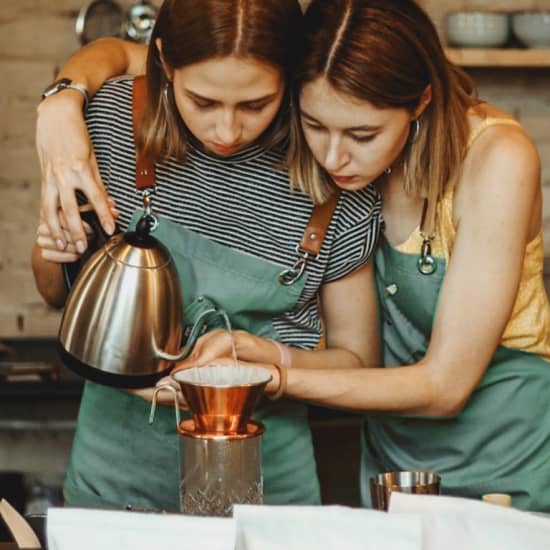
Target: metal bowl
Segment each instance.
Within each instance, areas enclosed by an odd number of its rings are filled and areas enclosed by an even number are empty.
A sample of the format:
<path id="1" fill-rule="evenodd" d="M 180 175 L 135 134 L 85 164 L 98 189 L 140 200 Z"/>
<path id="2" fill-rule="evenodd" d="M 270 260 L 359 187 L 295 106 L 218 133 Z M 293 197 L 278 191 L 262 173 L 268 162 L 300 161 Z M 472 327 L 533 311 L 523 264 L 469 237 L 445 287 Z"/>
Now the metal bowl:
<path id="1" fill-rule="evenodd" d="M 374 508 L 382 510 L 387 510 L 392 492 L 400 492 L 414 494 L 429 494 L 436 495 L 440 493 L 441 477 L 434 472 L 426 470 L 416 470 L 412 471 L 397 471 L 381 473 L 370 479 L 370 485 L 372 504 Z"/>

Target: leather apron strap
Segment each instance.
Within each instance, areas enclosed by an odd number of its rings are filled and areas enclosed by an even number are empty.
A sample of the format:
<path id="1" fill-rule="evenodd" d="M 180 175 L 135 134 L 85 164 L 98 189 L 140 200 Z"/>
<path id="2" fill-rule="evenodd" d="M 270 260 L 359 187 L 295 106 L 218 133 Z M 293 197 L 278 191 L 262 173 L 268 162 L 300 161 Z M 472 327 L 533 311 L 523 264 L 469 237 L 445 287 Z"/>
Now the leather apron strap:
<path id="1" fill-rule="evenodd" d="M 151 189 L 155 187 L 155 173 L 154 164 L 150 158 L 143 154 L 137 147 L 137 138 L 139 125 L 142 119 L 145 107 L 145 101 L 147 93 L 147 80 L 145 76 L 139 76 L 134 79 L 133 88 L 132 115 L 134 135 L 134 141 L 136 145 L 136 186 L 137 190 Z M 298 248 L 314 258 L 319 254 L 326 235 L 327 230 L 338 201 L 339 193 L 335 192 L 324 204 L 314 207 L 309 221 Z"/>
<path id="2" fill-rule="evenodd" d="M 319 254 L 326 235 L 327 230 L 338 202 L 339 193 L 335 192 L 329 199 L 329 200 L 321 205 L 317 205 L 313 208 L 312 213 L 299 246 L 303 250 L 315 257 Z"/>
<path id="3" fill-rule="evenodd" d="M 154 164 L 150 158 L 145 155 L 139 150 L 137 138 L 139 125 L 142 119 L 145 108 L 145 101 L 147 93 L 147 80 L 145 76 L 139 76 L 134 79 L 133 85 L 132 108 L 132 115 L 134 138 L 136 153 L 136 168 L 135 172 L 137 190 L 154 189 L 156 184 L 155 177 L 155 169 Z"/>

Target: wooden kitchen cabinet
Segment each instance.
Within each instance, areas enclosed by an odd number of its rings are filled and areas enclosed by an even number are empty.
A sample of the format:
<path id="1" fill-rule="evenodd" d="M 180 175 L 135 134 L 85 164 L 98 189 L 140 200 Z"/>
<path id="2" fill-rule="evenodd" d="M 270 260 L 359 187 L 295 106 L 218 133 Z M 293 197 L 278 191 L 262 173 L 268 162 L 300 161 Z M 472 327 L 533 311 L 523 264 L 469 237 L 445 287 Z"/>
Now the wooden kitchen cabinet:
<path id="1" fill-rule="evenodd" d="M 514 49 L 510 48 L 494 49 L 446 48 L 446 53 L 449 59 L 456 64 L 466 67 L 506 67 L 539 68 L 550 67 L 550 49 Z"/>

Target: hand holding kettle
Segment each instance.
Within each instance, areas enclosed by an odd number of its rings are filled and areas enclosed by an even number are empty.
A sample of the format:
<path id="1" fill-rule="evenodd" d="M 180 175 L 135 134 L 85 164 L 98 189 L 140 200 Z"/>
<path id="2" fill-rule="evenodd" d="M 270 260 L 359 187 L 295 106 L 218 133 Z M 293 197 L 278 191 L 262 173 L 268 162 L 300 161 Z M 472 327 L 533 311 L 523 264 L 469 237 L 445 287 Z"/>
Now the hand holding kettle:
<path id="1" fill-rule="evenodd" d="M 43 258 L 49 261 L 57 263 L 68 263 L 78 261 L 86 251 L 91 242 L 98 237 L 97 233 L 98 229 L 94 227 L 97 223 L 88 223 L 95 214 L 91 204 L 84 204 L 79 207 L 78 211 L 80 215 L 80 222 L 86 236 L 86 245 L 83 249 L 73 237 L 66 217 L 62 210 L 57 210 L 57 223 L 61 231 L 61 237 L 58 237 L 52 228 L 51 223 L 46 221 L 46 214 L 42 213 L 37 231 L 37 236 L 36 243 L 41 249 Z M 111 212 L 115 219 L 119 214 L 114 202 L 109 196 L 107 199 Z"/>
<path id="2" fill-rule="evenodd" d="M 85 122 L 82 116 L 82 95 L 69 91 L 62 94 L 57 94 L 47 98 L 39 105 L 36 134 L 36 144 L 42 176 L 41 207 L 41 220 L 49 229 L 58 249 L 63 252 L 69 244 L 79 243 L 80 252 L 84 251 L 87 245 L 86 235 L 79 212 L 75 191 L 81 190 L 93 206 L 106 232 L 112 234 L 117 213 L 113 201 L 109 201 L 98 170 L 95 154 L 88 136 Z M 64 120 L 63 132 L 57 131 L 60 118 Z M 59 208 L 65 213 L 65 218 L 61 218 Z"/>
<path id="3" fill-rule="evenodd" d="M 49 225 L 41 215 L 36 234 L 36 244 L 40 249 L 42 257 L 46 260 L 56 263 L 70 263 L 79 260 L 85 250 L 79 251 L 69 231 L 68 225 L 63 212 L 58 211 L 58 222 L 62 235 L 61 239 L 54 233 Z M 87 243 L 93 238 L 94 234 L 92 227 L 82 220 L 82 226 L 86 236 Z"/>

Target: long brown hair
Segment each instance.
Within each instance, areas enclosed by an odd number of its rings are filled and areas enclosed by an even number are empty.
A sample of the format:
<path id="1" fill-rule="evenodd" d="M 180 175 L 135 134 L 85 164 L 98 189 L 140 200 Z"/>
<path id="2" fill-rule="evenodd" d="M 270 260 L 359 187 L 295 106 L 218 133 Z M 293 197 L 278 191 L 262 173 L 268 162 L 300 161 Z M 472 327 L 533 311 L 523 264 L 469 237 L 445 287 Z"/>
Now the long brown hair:
<path id="1" fill-rule="evenodd" d="M 435 28 L 427 14 L 413 0 L 313 0 L 305 15 L 305 32 L 301 58 L 294 77 L 295 100 L 299 100 L 299 90 L 305 84 L 322 76 L 337 91 L 358 99 L 367 101 L 378 108 L 404 108 L 412 112 L 416 109 L 427 86 L 432 87 L 432 101 L 421 116 L 419 133 L 408 146 L 406 162 L 405 191 L 428 199 L 427 226 L 432 227 L 436 201 L 442 196 L 446 187 L 457 175 L 465 154 L 468 134 L 467 109 L 476 103 L 474 83 L 466 74 L 447 60 Z M 299 121 L 299 113 L 297 108 L 292 121 L 290 159 L 292 180 L 318 202 L 322 202 L 333 192 L 333 184 L 315 161 L 305 142 Z"/>
<path id="2" fill-rule="evenodd" d="M 162 41 L 162 57 L 167 68 L 176 69 L 213 58 L 233 55 L 244 58 L 252 58 L 270 65 L 281 71 L 286 83 L 289 81 L 296 49 L 295 41 L 302 31 L 303 16 L 297 0 L 165 0 L 160 9 L 152 34 L 147 57 L 147 102 L 137 138 L 137 147 L 156 162 L 171 156 L 185 160 L 190 134 L 178 112 L 173 97 L 172 88 L 163 68 L 156 42 L 157 37 Z M 288 138 L 289 118 L 289 92 L 287 91 L 277 114 L 259 142 L 264 147 L 275 147 L 281 144 Z"/>

